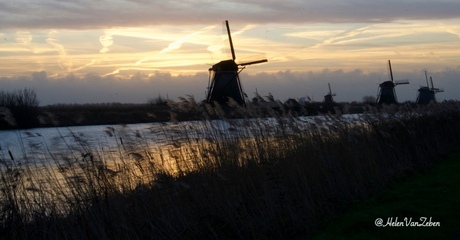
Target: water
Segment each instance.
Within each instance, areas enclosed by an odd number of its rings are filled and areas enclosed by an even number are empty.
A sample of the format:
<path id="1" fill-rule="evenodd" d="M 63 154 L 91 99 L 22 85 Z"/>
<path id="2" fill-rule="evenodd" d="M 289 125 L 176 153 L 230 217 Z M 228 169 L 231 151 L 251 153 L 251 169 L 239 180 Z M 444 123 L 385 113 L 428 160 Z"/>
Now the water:
<path id="1" fill-rule="evenodd" d="M 273 118 L 200 121 L 120 125 L 110 125 L 46 128 L 20 130 L 0 131 L 0 175 L 5 178 L 0 182 L 2 188 L 14 195 L 20 203 L 35 202 L 23 208 L 46 206 L 53 207 L 58 203 L 65 208 L 71 208 L 73 199 L 84 198 L 84 194 L 105 189 L 99 184 L 108 184 L 119 187 L 121 191 L 134 189 L 141 184 L 158 182 L 158 173 L 166 173 L 173 176 L 208 167 L 219 166 L 219 153 L 224 147 L 225 158 L 237 162 L 254 157 L 254 146 L 258 144 L 268 144 L 267 149 L 277 147 L 276 139 L 271 137 L 280 134 L 289 134 L 295 131 L 302 131 L 327 129 L 338 121 L 347 122 L 359 121 L 360 115 L 349 115 L 339 119 L 329 116 L 293 118 Z M 259 142 L 254 142 L 260 135 Z M 0 201 L 5 201 L 0 195 Z M 109 178 L 100 179 L 101 176 Z"/>
<path id="2" fill-rule="evenodd" d="M 74 127 L 42 128 L 23 130 L 0 131 L 0 170 L 4 172 L 15 170 L 35 176 L 32 185 L 51 180 L 44 178 L 52 176 L 60 181 L 67 178 L 72 178 L 76 179 L 85 174 L 85 169 L 97 167 L 91 171 L 99 171 L 101 167 L 104 171 L 128 173 L 127 178 L 143 178 L 143 173 L 145 169 L 165 172 L 171 174 L 177 174 L 184 169 L 191 170 L 197 167 L 201 152 L 195 151 L 218 141 L 233 138 L 240 139 L 250 137 L 252 133 L 238 121 L 230 122 L 218 120 L 211 121 L 194 121 L 174 123 L 161 123 L 117 125 L 83 126 Z M 151 179 L 142 179 L 142 183 Z"/>
<path id="3" fill-rule="evenodd" d="M 95 182 L 117 186 L 122 190 L 132 190 L 140 184 L 148 183 L 155 180 L 155 172 L 162 172 L 175 175 L 181 169 L 196 167 L 188 162 L 193 158 L 192 149 L 195 144 L 220 136 L 230 137 L 234 132 L 228 122 L 222 121 L 201 122 L 160 123 L 142 124 L 86 126 L 0 131 L 0 175 L 2 179 L 0 186 L 6 194 L 0 197 L 0 202 L 7 201 L 8 196 L 14 196 L 17 202 L 34 204 L 23 206 L 24 209 L 36 207 L 47 206 L 51 208 L 57 204 L 62 207 L 64 212 L 72 205 L 72 199 L 84 198 L 84 194 L 104 188 L 95 186 Z M 101 176 L 107 176 L 111 179 L 100 179 Z"/>
<path id="4" fill-rule="evenodd" d="M 189 136 L 192 134 L 199 134 L 199 131 L 205 127 L 202 122 L 185 122 L 181 123 L 153 123 L 147 124 L 113 125 L 81 126 L 68 127 L 46 128 L 41 128 L 22 130 L 14 130 L 0 131 L 0 154 L 5 158 L 9 158 L 9 151 L 17 161 L 27 156 L 34 154 L 38 151 L 44 151 L 52 153 L 77 148 L 83 144 L 95 149 L 100 149 L 110 150 L 118 147 L 125 141 L 137 139 L 142 139 L 150 144 L 163 145 L 169 144 L 173 141 L 179 140 L 181 136 Z M 225 122 L 221 121 L 212 123 L 225 131 Z"/>
<path id="5" fill-rule="evenodd" d="M 264 118 L 262 119 L 224 121 L 220 120 L 204 121 L 191 121 L 175 123 L 156 123 L 121 125 L 74 126 L 70 127 L 41 128 L 22 130 L 12 130 L 0 131 L 0 159 L 11 159 L 11 155 L 17 161 L 34 161 L 30 157 L 40 153 L 60 153 L 71 150 L 82 149 L 108 152 L 115 151 L 123 145 L 130 143 L 134 144 L 140 141 L 152 148 L 161 149 L 173 144 L 179 144 L 183 141 L 189 141 L 191 139 L 240 138 L 250 138 L 257 134 L 276 135 L 280 130 L 280 125 L 291 125 L 290 119 L 274 118 Z M 295 123 L 297 127 L 306 129 L 319 126 L 323 127 L 327 126 L 328 118 L 323 116 L 316 117 L 300 117 Z M 342 116 L 343 120 L 355 122 L 360 120 L 361 114 Z"/>

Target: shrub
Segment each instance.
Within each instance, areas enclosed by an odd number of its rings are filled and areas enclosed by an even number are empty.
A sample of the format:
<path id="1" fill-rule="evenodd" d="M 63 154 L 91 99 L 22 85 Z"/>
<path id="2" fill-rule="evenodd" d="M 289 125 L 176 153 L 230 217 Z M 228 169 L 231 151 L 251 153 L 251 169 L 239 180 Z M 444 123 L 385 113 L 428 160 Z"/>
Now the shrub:
<path id="1" fill-rule="evenodd" d="M 38 118 L 39 112 L 39 102 L 36 95 L 35 90 L 26 88 L 24 89 L 11 92 L 0 91 L 0 107 L 4 107 L 8 109 L 15 121 L 7 121 L 6 114 L 3 114 L 2 121 L 0 121 L 0 128 L 9 128 L 13 127 L 20 128 L 30 128 L 37 127 L 39 124 Z"/>

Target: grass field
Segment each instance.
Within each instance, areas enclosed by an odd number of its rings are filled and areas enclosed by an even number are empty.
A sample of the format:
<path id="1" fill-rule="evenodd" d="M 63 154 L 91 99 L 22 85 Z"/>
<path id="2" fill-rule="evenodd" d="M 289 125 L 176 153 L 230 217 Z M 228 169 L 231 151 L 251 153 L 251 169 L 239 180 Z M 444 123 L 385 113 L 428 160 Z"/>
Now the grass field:
<path id="1" fill-rule="evenodd" d="M 347 212 L 329 223 L 312 239 L 316 240 L 327 239 L 440 239 L 460 239 L 460 154 L 453 154 L 434 168 L 422 173 L 417 173 L 412 176 L 403 179 L 379 192 L 368 200 L 357 203 Z M 408 223 L 411 218 L 413 222 L 423 223 L 423 217 L 427 218 L 423 227 L 415 227 Z M 379 218 L 383 220 L 382 225 L 376 227 Z M 394 222 L 393 227 L 390 222 Z"/>

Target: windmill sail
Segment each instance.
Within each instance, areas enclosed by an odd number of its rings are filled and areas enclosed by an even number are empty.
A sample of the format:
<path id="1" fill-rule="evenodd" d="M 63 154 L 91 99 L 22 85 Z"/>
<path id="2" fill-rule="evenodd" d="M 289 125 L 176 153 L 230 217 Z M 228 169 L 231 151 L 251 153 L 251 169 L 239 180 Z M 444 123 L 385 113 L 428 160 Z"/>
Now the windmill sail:
<path id="1" fill-rule="evenodd" d="M 388 63 L 390 78 L 389 80 L 384 82 L 379 85 L 379 90 L 377 98 L 377 103 L 380 104 L 397 104 L 396 92 L 395 91 L 395 86 L 405 84 L 409 84 L 409 80 L 397 80 L 395 81 L 393 77 L 393 73 L 390 60 L 388 60 Z"/>
<path id="2" fill-rule="evenodd" d="M 335 101 L 333 101 L 333 96 L 337 96 L 336 95 L 334 92 L 333 94 L 331 88 L 330 83 L 328 83 L 329 91 L 329 93 L 324 96 L 324 102 L 330 104 L 331 104 Z"/>
<path id="3" fill-rule="evenodd" d="M 235 62 L 236 57 L 228 21 L 225 21 L 226 25 L 230 48 L 232 56 L 232 59 L 224 60 L 219 62 L 215 64 L 209 69 L 211 82 L 208 88 L 207 99 L 207 103 L 212 103 L 216 102 L 220 104 L 226 104 L 229 102 L 230 98 L 237 102 L 239 105 L 244 106 L 245 104 L 245 95 L 242 88 L 241 83 L 239 76 L 239 73 L 243 70 L 245 66 L 260 63 L 267 62 L 267 59 L 262 59 L 252 60 L 247 62 L 239 63 L 239 64 Z"/>
<path id="4" fill-rule="evenodd" d="M 226 25 L 227 33 L 229 41 L 230 48 L 232 56 L 232 57 L 233 62 L 236 58 L 235 55 L 234 46 L 233 48 L 233 43 L 230 30 L 229 24 L 227 20 L 225 22 Z"/>
<path id="5" fill-rule="evenodd" d="M 416 103 L 421 104 L 427 104 L 432 102 L 436 102 L 436 93 L 440 92 L 444 92 L 443 91 L 442 89 L 435 88 L 433 82 L 432 77 L 430 77 L 431 83 L 431 88 L 429 85 L 427 74 L 426 70 L 425 72 L 426 82 L 427 84 L 425 88 L 425 86 L 421 87 L 418 89 L 418 93 L 416 101 Z"/>

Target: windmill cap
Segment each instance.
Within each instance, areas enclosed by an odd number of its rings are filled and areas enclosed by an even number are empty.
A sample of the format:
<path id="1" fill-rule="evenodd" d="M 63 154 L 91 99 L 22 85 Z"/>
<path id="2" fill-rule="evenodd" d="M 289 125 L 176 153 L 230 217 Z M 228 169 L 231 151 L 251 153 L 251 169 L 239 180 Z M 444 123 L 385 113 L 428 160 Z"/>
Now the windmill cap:
<path id="1" fill-rule="evenodd" d="M 214 64 L 211 69 L 211 70 L 216 71 L 237 71 L 238 69 L 238 65 L 234 62 L 236 61 L 230 60 L 223 60 L 218 63 Z"/>
<path id="2" fill-rule="evenodd" d="M 391 88 L 395 86 L 395 84 L 391 81 L 386 81 L 382 83 L 379 85 L 379 86 L 383 88 Z"/>

